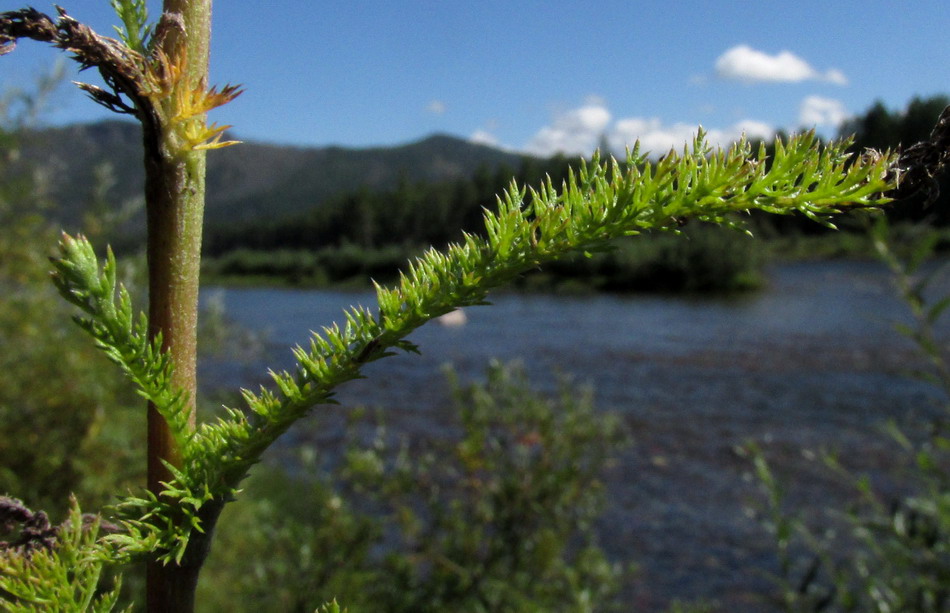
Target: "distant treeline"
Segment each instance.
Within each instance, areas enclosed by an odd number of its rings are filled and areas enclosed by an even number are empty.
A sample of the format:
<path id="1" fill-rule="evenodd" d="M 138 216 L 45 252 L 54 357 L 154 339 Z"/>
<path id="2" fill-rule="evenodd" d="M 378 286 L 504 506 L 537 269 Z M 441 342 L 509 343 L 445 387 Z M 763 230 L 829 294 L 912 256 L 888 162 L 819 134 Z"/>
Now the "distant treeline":
<path id="1" fill-rule="evenodd" d="M 462 230 L 476 232 L 481 229 L 483 208 L 494 205 L 496 197 L 509 186 L 513 178 L 520 184 L 537 185 L 548 175 L 558 184 L 566 177 L 572 160 L 558 157 L 547 160 L 525 158 L 519 169 L 503 166 L 493 170 L 483 165 L 469 178 L 436 183 L 402 181 L 392 190 L 376 191 L 361 189 L 334 197 L 305 212 L 263 222 L 259 220 L 211 230 L 206 245 L 206 254 L 214 256 L 239 248 L 259 250 L 288 249 L 314 250 L 349 245 L 371 250 L 397 245 L 402 247 L 441 246 L 458 239 Z"/>
<path id="2" fill-rule="evenodd" d="M 319 285 L 372 277 L 381 281 L 392 279 L 408 257 L 430 246 L 440 247 L 459 238 L 462 231 L 481 232 L 483 208 L 494 206 L 495 198 L 515 180 L 521 185 L 538 185 L 548 177 L 556 184 L 562 183 L 575 160 L 560 156 L 545 160 L 525 158 L 519 167 L 481 168 L 470 177 L 441 183 L 401 182 L 395 189 L 383 191 L 360 190 L 337 196 L 300 214 L 270 220 L 210 229 L 206 244 L 208 271 L 219 277 L 277 278 L 286 282 Z M 556 287 L 564 282 L 593 289 L 624 291 L 649 290 L 729 290 L 754 286 L 759 259 L 741 236 L 712 229 L 690 228 L 691 241 L 670 243 L 667 238 L 637 239 L 638 246 L 621 244 L 618 252 L 583 261 L 577 260 L 548 266 L 543 277 L 525 282 L 531 286 Z M 855 134 L 854 151 L 869 147 L 883 149 L 916 142 L 928 136 L 937 116 L 950 102 L 945 95 L 925 99 L 915 98 L 903 112 L 890 111 L 879 102 L 841 127 L 841 135 Z M 950 222 L 949 184 L 944 177 L 941 199 L 925 208 L 920 201 L 897 206 L 890 213 L 894 221 L 924 221 L 941 226 Z M 751 220 L 759 235 L 769 237 L 822 233 L 822 227 L 804 218 L 768 216 Z"/>
<path id="3" fill-rule="evenodd" d="M 942 95 L 926 98 L 914 97 L 903 112 L 891 112 L 880 102 L 876 103 L 862 115 L 856 117 L 845 123 L 839 131 L 842 136 L 855 135 L 854 149 L 859 151 L 865 148 L 885 149 L 912 145 L 928 138 L 940 113 L 950 104 L 950 97 Z M 921 198 L 891 209 L 889 215 L 893 221 L 925 221 L 932 224 L 943 226 L 950 224 L 950 174 L 945 172 L 939 179 L 940 195 L 935 202 L 928 204 Z"/>

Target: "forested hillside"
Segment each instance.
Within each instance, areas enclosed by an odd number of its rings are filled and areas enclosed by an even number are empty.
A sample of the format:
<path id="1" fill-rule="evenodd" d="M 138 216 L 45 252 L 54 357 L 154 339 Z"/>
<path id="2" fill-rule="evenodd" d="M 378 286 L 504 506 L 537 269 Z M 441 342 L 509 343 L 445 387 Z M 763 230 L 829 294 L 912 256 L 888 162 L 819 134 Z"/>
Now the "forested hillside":
<path id="1" fill-rule="evenodd" d="M 300 148 L 253 143 L 227 148 L 210 157 L 205 247 L 208 271 L 220 279 L 287 282 L 313 285 L 392 278 L 409 257 L 430 246 L 441 246 L 460 237 L 462 231 L 480 232 L 483 207 L 494 205 L 495 197 L 515 179 L 522 185 L 537 185 L 547 177 L 559 184 L 566 176 L 569 161 L 562 157 L 543 160 L 494 149 L 447 136 L 434 136 L 401 147 L 356 149 L 338 147 Z M 732 290 L 755 286 L 762 248 L 717 229 L 687 228 L 691 241 L 669 241 L 664 237 L 622 242 L 615 253 L 553 264 L 528 283 L 548 289 L 567 283 L 602 290 Z M 25 136 L 23 161 L 44 168 L 51 200 L 59 206 L 51 214 L 66 225 L 80 223 L 83 212 L 98 202 L 106 211 L 140 196 L 143 178 L 138 156 L 138 127 L 128 122 L 101 123 L 35 131 Z M 841 136 L 855 134 L 855 150 L 912 144 L 927 137 L 936 117 L 950 101 L 946 96 L 913 99 L 904 110 L 891 110 L 879 102 L 841 127 Z M 823 235 L 824 228 L 803 218 L 763 216 L 752 221 L 759 237 L 785 240 L 786 252 L 833 254 L 853 248 L 815 248 L 812 242 L 803 247 L 797 237 Z M 894 221 L 924 221 L 941 227 L 950 223 L 950 182 L 943 177 L 943 196 L 926 207 L 921 200 L 892 209 Z M 121 250 L 138 248 L 144 228 L 140 212 L 109 240 Z M 847 217 L 838 224 L 848 230 Z"/>
<path id="2" fill-rule="evenodd" d="M 238 147 L 226 148 L 209 157 L 208 194 L 206 217 L 211 228 L 231 223 L 294 215 L 320 205 L 333 196 L 358 189 L 377 191 L 390 189 L 402 182 L 439 182 L 468 177 L 481 168 L 518 167 L 526 157 L 443 135 L 435 135 L 403 146 L 354 149 L 339 147 L 303 148 L 247 142 Z M 54 215 L 68 224 L 76 221 L 99 193 L 113 204 L 140 197 L 144 178 L 141 161 L 140 129 L 137 124 L 118 121 L 105 122 L 35 130 L 23 135 L 23 163 L 44 168 L 51 199 L 59 206 Z"/>

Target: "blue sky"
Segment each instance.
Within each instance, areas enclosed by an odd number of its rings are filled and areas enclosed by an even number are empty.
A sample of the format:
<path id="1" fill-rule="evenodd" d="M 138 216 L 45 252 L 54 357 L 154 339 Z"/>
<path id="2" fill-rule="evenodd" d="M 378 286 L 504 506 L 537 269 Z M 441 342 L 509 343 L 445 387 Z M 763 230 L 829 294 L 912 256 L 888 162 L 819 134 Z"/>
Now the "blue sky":
<path id="1" fill-rule="evenodd" d="M 754 135 L 813 126 L 830 135 L 845 117 L 863 112 L 878 98 L 891 108 L 902 108 L 912 96 L 950 93 L 950 3 L 945 0 L 883 1 L 642 2 L 611 0 L 584 3 L 560 1 L 350 1 L 274 0 L 266 2 L 217 1 L 212 44 L 212 79 L 216 84 L 241 83 L 246 91 L 239 99 L 213 113 L 212 120 L 231 125 L 237 138 L 285 144 L 367 146 L 400 144 L 439 132 L 537 154 L 590 152 L 604 137 L 618 151 L 638 137 L 649 150 L 661 151 L 685 140 L 701 124 L 723 143 L 744 131 Z M 31 68 L 52 64 L 58 54 L 26 40 L 13 54 L 0 59 L 0 88 L 29 85 Z M 53 123 L 100 119 L 109 114 L 66 85 L 58 92 L 46 117 Z M 59 0 L 73 16 L 109 36 L 114 19 L 107 0 Z M 23 4 L 3 0 L 0 10 L 13 10 Z M 51 12 L 53 7 L 34 0 L 35 8 Z M 161 2 L 149 2 L 150 11 L 157 15 Z"/>

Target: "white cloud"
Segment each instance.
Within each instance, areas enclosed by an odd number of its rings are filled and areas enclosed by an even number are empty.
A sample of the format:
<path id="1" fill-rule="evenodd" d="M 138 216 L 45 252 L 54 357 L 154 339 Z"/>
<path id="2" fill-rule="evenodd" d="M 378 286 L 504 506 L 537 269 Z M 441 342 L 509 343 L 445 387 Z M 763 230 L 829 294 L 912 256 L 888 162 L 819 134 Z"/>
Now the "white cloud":
<path id="1" fill-rule="evenodd" d="M 747 119 L 735 123 L 728 131 L 731 135 L 728 141 L 723 140 L 717 141 L 724 144 L 729 144 L 737 139 L 736 135 L 740 136 L 744 135 L 750 139 L 770 139 L 776 134 L 776 129 L 768 123 L 755 120 Z"/>
<path id="2" fill-rule="evenodd" d="M 680 150 L 696 136 L 697 126 L 685 123 L 666 125 L 658 118 L 625 118 L 617 121 L 607 138 L 614 153 L 621 153 L 630 148 L 639 140 L 641 151 L 648 152 L 654 156 L 664 155 L 671 149 Z M 743 120 L 723 129 L 706 129 L 707 141 L 712 146 L 726 147 L 737 140 L 744 134 L 749 138 L 771 139 L 775 132 L 773 126 L 754 120 Z"/>
<path id="3" fill-rule="evenodd" d="M 657 156 L 666 154 L 671 148 L 680 150 L 696 136 L 697 124 L 685 123 L 664 124 L 660 118 L 627 117 L 611 122 L 611 113 L 602 100 L 591 98 L 583 106 L 558 114 L 551 125 L 541 128 L 522 150 L 528 153 L 545 157 L 560 153 L 568 155 L 588 155 L 601 144 L 603 139 L 613 154 L 622 155 L 639 140 L 641 150 Z M 762 122 L 746 119 L 726 128 L 707 130 L 707 141 L 714 146 L 727 146 L 739 139 L 743 134 L 750 138 L 770 139 L 775 133 L 774 127 Z M 479 131 L 472 135 L 471 140 L 496 144 L 494 137 L 490 133 Z"/>
<path id="4" fill-rule="evenodd" d="M 829 69 L 824 73 L 823 78 L 824 80 L 834 84 L 843 86 L 848 84 L 848 80 L 844 73 L 837 69 Z"/>
<path id="5" fill-rule="evenodd" d="M 618 153 L 634 145 L 638 140 L 642 151 L 658 154 L 664 154 L 672 148 L 680 148 L 693 137 L 696 131 L 696 126 L 680 123 L 665 127 L 659 118 L 626 118 L 617 121 L 609 137 L 609 142 L 613 151 Z"/>
<path id="6" fill-rule="evenodd" d="M 715 69 L 718 76 L 727 79 L 748 82 L 799 82 L 807 80 L 819 80 L 841 85 L 847 85 L 847 78 L 840 70 L 830 69 L 822 74 L 805 61 L 789 51 L 782 51 L 774 56 L 754 49 L 746 45 L 738 45 L 727 50 L 716 60 Z"/>
<path id="7" fill-rule="evenodd" d="M 500 147 L 500 143 L 495 135 L 485 130 L 477 130 L 469 136 L 469 141 L 473 143 L 485 145 L 493 147 Z"/>
<path id="8" fill-rule="evenodd" d="M 799 120 L 800 124 L 807 127 L 826 126 L 837 128 L 851 116 L 841 101 L 812 95 L 805 98 L 800 105 L 799 114 Z"/>
<path id="9" fill-rule="evenodd" d="M 426 111 L 433 114 L 440 115 L 444 114 L 446 111 L 446 104 L 441 100 L 435 99 L 430 102 L 426 107 Z"/>
<path id="10" fill-rule="evenodd" d="M 549 156 L 556 153 L 573 154 L 587 154 L 593 150 L 610 122 L 611 115 L 601 99 L 590 98 L 584 106 L 558 114 L 550 125 L 542 128 L 532 138 L 525 147 L 526 152 L 542 156 Z"/>

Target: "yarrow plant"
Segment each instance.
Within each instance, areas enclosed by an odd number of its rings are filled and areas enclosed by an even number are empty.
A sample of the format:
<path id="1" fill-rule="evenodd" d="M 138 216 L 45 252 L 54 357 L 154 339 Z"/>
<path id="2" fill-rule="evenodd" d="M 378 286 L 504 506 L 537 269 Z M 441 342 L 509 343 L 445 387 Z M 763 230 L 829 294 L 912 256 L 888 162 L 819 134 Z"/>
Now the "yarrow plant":
<path id="1" fill-rule="evenodd" d="M 296 366 L 289 371 L 272 372 L 273 387 L 242 391 L 243 407 L 228 407 L 222 417 L 197 424 L 195 360 L 198 280 L 207 151 L 236 143 L 220 140 L 225 127 L 207 123 L 206 113 L 239 96 L 239 88 L 207 86 L 211 0 L 164 0 L 161 18 L 150 24 L 143 0 L 110 0 L 122 23 L 118 40 L 99 35 L 58 7 L 55 19 L 32 8 L 0 13 L 0 55 L 9 54 L 23 37 L 63 48 L 84 68 L 97 68 L 106 86 L 78 85 L 96 102 L 116 112 L 131 115 L 142 124 L 148 233 L 149 314 L 138 314 L 128 291 L 116 279 L 116 261 L 109 250 L 102 260 L 85 237 L 62 235 L 52 277 L 61 294 L 80 310 L 75 319 L 149 403 L 148 488 L 141 494 L 121 498 L 110 512 L 117 531 L 76 530 L 76 518 L 40 556 L 27 559 L 11 548 L 0 551 L 0 595 L 12 609 L 41 606 L 52 598 L 63 608 L 88 603 L 99 573 L 59 572 L 70 564 L 119 564 L 142 558 L 148 562 L 148 610 L 193 611 L 196 584 L 222 507 L 239 496 L 240 484 L 262 453 L 296 422 L 318 406 L 332 403 L 337 385 L 361 377 L 362 366 L 400 351 L 417 352 L 406 336 L 426 322 L 459 307 L 485 304 L 489 292 L 527 271 L 572 253 L 609 249 L 612 239 L 654 231 L 676 231 L 688 219 L 743 228 L 740 214 L 755 210 L 778 214 L 800 213 L 828 226 L 840 211 L 884 205 L 899 185 L 909 186 L 911 170 L 896 153 L 870 151 L 852 158 L 846 141 L 823 146 L 812 131 L 778 142 L 771 160 L 743 139 L 726 150 L 711 150 L 701 129 L 691 144 L 652 163 L 635 145 L 622 162 L 595 157 L 558 186 L 550 182 L 531 188 L 513 183 L 484 216 L 484 235 L 465 234 L 443 251 L 429 250 L 411 263 L 394 288 L 376 286 L 377 307 L 353 307 L 344 313 L 344 321 L 312 336 L 308 347 L 295 347 Z M 102 596 L 100 611 L 112 601 Z"/>

